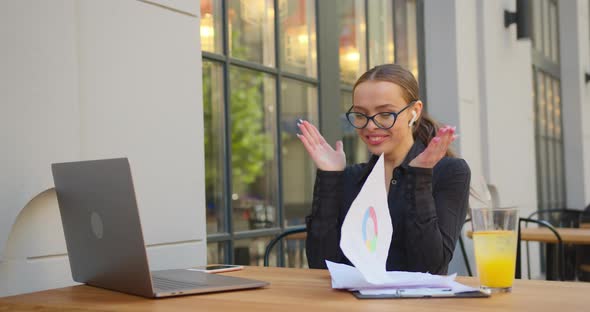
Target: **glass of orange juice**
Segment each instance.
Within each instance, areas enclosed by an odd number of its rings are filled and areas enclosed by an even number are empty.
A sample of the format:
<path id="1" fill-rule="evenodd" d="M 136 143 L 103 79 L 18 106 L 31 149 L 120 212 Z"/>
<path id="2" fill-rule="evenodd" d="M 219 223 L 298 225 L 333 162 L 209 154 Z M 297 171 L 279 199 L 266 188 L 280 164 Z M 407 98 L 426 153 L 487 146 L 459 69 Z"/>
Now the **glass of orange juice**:
<path id="1" fill-rule="evenodd" d="M 510 292 L 511 290 L 515 274 L 516 262 L 518 212 L 517 208 L 481 208 L 472 210 L 472 216 L 473 236 L 477 273 L 480 283 L 481 288 L 489 292 Z"/>

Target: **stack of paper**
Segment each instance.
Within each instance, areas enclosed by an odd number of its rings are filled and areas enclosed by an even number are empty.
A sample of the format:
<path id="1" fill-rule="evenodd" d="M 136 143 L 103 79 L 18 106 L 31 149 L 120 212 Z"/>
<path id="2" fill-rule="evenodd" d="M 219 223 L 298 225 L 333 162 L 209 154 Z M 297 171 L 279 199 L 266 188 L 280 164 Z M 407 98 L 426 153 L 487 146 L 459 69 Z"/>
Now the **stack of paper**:
<path id="1" fill-rule="evenodd" d="M 357 290 L 362 294 L 372 295 L 391 294 L 397 293 L 402 289 L 407 292 L 414 292 L 422 294 L 430 292 L 436 292 L 440 291 L 456 293 L 474 291 L 478 289 L 463 285 L 455 281 L 456 274 L 445 276 L 434 275 L 427 273 L 412 272 L 390 271 L 385 273 L 383 278 L 388 281 L 378 284 L 374 284 L 367 281 L 359 270 L 352 266 L 326 261 L 327 266 L 332 279 L 332 288 L 339 289 Z"/>

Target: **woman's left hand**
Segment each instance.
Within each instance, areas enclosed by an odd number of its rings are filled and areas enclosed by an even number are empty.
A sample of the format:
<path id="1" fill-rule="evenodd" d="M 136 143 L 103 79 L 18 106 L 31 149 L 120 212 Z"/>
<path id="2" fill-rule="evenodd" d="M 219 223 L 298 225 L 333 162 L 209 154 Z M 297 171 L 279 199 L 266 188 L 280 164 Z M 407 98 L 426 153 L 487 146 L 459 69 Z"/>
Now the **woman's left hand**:
<path id="1" fill-rule="evenodd" d="M 450 144 L 458 137 L 455 133 L 455 127 L 446 126 L 439 129 L 436 136 L 431 140 L 426 149 L 408 164 L 413 167 L 428 168 L 433 168 L 445 155 L 447 151 Z"/>

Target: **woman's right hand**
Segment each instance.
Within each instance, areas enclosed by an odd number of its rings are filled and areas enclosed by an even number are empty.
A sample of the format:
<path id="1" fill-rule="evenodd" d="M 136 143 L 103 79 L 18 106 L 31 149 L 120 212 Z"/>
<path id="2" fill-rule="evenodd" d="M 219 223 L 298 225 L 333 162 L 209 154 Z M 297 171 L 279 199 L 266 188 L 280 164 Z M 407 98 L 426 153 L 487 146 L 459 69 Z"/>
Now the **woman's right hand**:
<path id="1" fill-rule="evenodd" d="M 307 151 L 313 160 L 317 168 L 324 171 L 340 171 L 344 170 L 346 163 L 345 152 L 344 154 L 342 141 L 337 141 L 335 150 L 330 146 L 319 132 L 316 127 L 307 121 L 299 120 L 298 126 L 302 134 L 297 134 L 298 137 L 302 142 Z"/>

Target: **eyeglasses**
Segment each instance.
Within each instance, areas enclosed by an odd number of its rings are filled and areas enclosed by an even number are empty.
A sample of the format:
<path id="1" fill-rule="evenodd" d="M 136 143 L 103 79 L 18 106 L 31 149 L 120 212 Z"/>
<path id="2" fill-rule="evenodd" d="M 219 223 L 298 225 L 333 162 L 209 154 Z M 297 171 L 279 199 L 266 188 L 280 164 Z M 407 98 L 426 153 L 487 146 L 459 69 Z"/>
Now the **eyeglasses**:
<path id="1" fill-rule="evenodd" d="M 408 104 L 408 105 L 398 112 L 384 112 L 378 113 L 372 116 L 369 116 L 359 112 L 353 112 L 351 111 L 354 106 L 350 108 L 346 114 L 347 120 L 354 128 L 361 129 L 365 128 L 368 124 L 369 120 L 372 120 L 375 125 L 379 128 L 384 129 L 389 129 L 393 127 L 396 121 L 398 116 L 404 111 L 413 105 L 418 100 L 414 100 Z"/>

